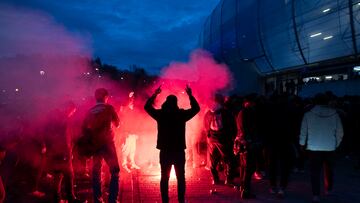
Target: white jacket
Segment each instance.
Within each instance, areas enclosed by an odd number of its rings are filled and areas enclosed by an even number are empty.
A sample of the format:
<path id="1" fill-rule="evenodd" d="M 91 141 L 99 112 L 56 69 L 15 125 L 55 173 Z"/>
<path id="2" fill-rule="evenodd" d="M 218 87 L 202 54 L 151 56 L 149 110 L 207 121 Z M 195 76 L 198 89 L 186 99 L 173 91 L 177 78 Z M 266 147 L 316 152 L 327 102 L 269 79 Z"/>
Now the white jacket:
<path id="1" fill-rule="evenodd" d="M 334 151 L 340 144 L 342 140 L 343 136 L 343 127 L 339 116 L 337 112 L 333 109 L 326 106 L 317 105 L 304 115 L 302 122 L 299 142 L 303 147 L 307 143 L 306 149 L 312 151 Z"/>

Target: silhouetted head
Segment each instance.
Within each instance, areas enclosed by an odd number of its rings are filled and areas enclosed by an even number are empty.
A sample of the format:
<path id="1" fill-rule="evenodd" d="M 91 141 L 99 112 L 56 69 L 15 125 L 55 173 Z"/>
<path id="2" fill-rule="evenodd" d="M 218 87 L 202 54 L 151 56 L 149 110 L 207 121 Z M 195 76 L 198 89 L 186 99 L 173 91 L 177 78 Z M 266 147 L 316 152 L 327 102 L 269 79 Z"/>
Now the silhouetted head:
<path id="1" fill-rule="evenodd" d="M 109 94 L 107 90 L 104 88 L 98 88 L 100 89 L 96 89 L 95 94 L 96 103 L 97 102 L 102 102 L 106 103 L 108 99 Z"/>
<path id="2" fill-rule="evenodd" d="M 215 94 L 215 98 L 214 99 L 215 103 L 222 105 L 224 104 L 225 99 L 224 95 L 217 93 L 219 94 Z"/>
<path id="3" fill-rule="evenodd" d="M 328 96 L 322 93 L 319 93 L 315 95 L 314 99 L 314 103 L 317 105 L 328 105 L 329 100 Z"/>
<path id="4" fill-rule="evenodd" d="M 254 94 L 250 94 L 246 96 L 245 95 L 243 102 L 243 106 L 244 108 L 248 108 L 252 107 L 256 105 L 256 95 Z"/>
<path id="5" fill-rule="evenodd" d="M 162 105 L 162 109 L 167 110 L 172 110 L 179 109 L 178 105 L 177 104 L 177 97 L 174 95 L 171 95 L 167 96 L 167 97 L 165 101 Z"/>

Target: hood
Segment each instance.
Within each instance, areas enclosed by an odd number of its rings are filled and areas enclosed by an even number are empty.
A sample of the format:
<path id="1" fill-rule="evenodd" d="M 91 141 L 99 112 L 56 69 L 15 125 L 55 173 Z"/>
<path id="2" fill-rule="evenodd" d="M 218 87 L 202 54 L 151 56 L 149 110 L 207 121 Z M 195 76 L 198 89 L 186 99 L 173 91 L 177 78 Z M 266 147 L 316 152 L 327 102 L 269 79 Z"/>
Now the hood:
<path id="1" fill-rule="evenodd" d="M 316 115 L 316 116 L 321 117 L 329 117 L 333 116 L 337 113 L 336 110 L 326 106 L 317 105 L 310 110 L 310 111 Z"/>

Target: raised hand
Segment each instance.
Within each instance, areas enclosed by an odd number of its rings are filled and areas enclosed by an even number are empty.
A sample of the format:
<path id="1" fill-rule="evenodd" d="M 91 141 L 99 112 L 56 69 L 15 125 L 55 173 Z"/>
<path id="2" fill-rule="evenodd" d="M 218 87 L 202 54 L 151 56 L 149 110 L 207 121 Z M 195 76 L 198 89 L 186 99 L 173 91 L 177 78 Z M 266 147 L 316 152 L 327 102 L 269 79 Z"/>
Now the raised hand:
<path id="1" fill-rule="evenodd" d="M 161 93 L 161 85 L 155 90 L 154 94 L 157 95 Z"/>
<path id="2" fill-rule="evenodd" d="M 188 86 L 190 85 L 186 85 L 185 92 L 186 90 L 186 92 L 189 96 L 192 95 L 192 91 L 190 87 Z"/>

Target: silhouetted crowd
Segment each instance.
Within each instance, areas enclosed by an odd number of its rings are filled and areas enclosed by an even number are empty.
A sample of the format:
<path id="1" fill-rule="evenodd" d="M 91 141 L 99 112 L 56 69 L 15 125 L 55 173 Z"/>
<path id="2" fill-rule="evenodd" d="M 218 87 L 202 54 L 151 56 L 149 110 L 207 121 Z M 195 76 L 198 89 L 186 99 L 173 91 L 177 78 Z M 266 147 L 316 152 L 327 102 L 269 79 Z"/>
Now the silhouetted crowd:
<path id="1" fill-rule="evenodd" d="M 303 172 L 308 159 L 312 186 L 313 202 L 320 202 L 320 172 L 324 169 L 325 179 L 325 194 L 331 193 L 333 186 L 333 166 L 336 156 L 345 156 L 356 160 L 355 167 L 360 168 L 360 151 L 358 146 L 360 134 L 360 96 L 337 97 L 330 92 L 305 99 L 292 95 L 273 95 L 269 97 L 253 94 L 245 96 L 224 96 L 220 94 L 215 95 L 213 103 L 204 112 L 203 134 L 206 138 L 206 163 L 195 163 L 204 166 L 210 170 L 214 184 L 224 184 L 239 187 L 243 199 L 257 198 L 251 189 L 252 178 L 262 179 L 266 177 L 269 181 L 269 192 L 281 198 L 286 197 L 286 189 L 291 180 L 291 172 Z M 11 126 L 2 126 L 0 130 L 0 202 L 60 202 L 62 198 L 70 202 L 85 202 L 77 197 L 76 192 L 86 187 L 81 185 L 74 186 L 74 181 L 80 179 L 91 180 L 94 202 L 104 202 L 104 197 L 108 197 L 108 202 L 117 202 L 120 169 L 114 139 L 114 128 L 118 127 L 120 120 L 113 106 L 107 103 L 109 93 L 102 87 L 95 92 L 96 104 L 89 109 L 81 110 L 72 102 L 67 102 L 50 112 L 40 121 L 26 121 L 15 118 Z M 186 147 L 185 134 L 186 123 L 201 110 L 192 92 L 188 86 L 186 90 L 192 107 L 186 110 L 178 109 L 176 96 L 170 94 L 159 110 L 152 106 L 155 99 L 162 89 L 158 88 L 145 104 L 145 111 L 158 122 L 158 138 L 157 147 L 160 151 L 161 179 L 160 185 L 163 202 L 168 202 L 168 183 L 171 166 L 175 165 L 178 182 L 178 202 L 185 202 L 185 151 Z M 102 159 L 107 163 L 109 194 L 102 194 Z M 139 169 L 130 155 L 129 162 L 133 168 Z M 224 171 L 225 180 L 222 182 L 220 171 Z M 240 177 L 240 185 L 234 180 Z"/>

